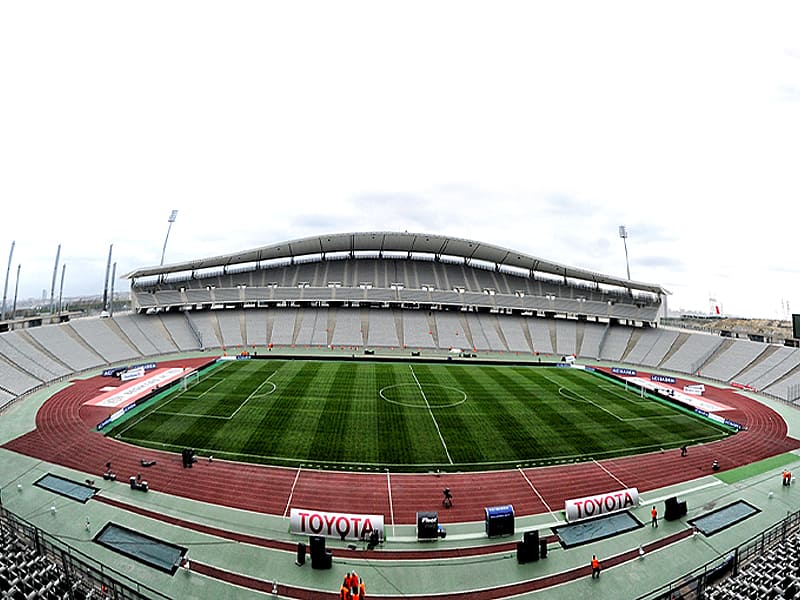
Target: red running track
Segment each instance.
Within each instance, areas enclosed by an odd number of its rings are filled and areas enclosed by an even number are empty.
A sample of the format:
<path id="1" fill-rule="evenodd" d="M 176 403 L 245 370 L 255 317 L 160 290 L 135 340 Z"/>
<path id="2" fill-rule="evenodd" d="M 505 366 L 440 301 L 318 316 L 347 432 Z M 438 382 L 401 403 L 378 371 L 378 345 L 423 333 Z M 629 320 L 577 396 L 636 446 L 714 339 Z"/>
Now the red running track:
<path id="1" fill-rule="evenodd" d="M 100 376 L 77 381 L 48 399 L 36 415 L 36 429 L 5 444 L 4 448 L 101 477 L 109 460 L 120 481 L 143 471 L 139 461 L 144 457 L 158 462 L 142 474 L 153 490 L 215 504 L 275 515 L 285 515 L 289 506 L 337 512 L 385 515 L 387 524 L 414 524 L 417 510 L 439 510 L 442 523 L 483 521 L 484 507 L 513 503 L 517 516 L 562 510 L 566 500 L 635 486 L 642 492 L 711 474 L 710 463 L 718 458 L 722 471 L 799 448 L 799 440 L 788 437 L 785 421 L 771 409 L 732 390 L 706 386 L 706 396 L 735 408 L 725 415 L 748 429 L 721 441 L 690 448 L 688 457 L 680 457 L 678 450 L 553 467 L 474 473 L 442 474 L 374 474 L 288 469 L 216 460 L 211 463 L 201 460 L 190 470 L 182 468 L 180 455 L 139 448 L 107 438 L 91 429 L 111 411 L 82 404 L 100 393 L 99 389 L 109 382 Z M 452 509 L 441 511 L 441 488 L 450 487 L 456 499 Z M 163 362 L 161 366 L 195 366 L 208 362 L 208 358 Z M 678 387 L 693 382 L 678 379 Z"/>

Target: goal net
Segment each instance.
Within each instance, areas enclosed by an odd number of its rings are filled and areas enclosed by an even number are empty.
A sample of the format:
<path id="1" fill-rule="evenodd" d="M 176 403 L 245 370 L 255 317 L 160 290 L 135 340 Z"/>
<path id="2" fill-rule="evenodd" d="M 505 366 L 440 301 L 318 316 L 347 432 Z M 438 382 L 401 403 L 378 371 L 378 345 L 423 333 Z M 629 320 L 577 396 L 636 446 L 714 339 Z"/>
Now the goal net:
<path id="1" fill-rule="evenodd" d="M 191 387 L 193 387 L 199 383 L 200 379 L 200 374 L 198 371 L 194 371 L 186 375 L 181 378 L 181 390 L 184 391 L 188 390 Z"/>

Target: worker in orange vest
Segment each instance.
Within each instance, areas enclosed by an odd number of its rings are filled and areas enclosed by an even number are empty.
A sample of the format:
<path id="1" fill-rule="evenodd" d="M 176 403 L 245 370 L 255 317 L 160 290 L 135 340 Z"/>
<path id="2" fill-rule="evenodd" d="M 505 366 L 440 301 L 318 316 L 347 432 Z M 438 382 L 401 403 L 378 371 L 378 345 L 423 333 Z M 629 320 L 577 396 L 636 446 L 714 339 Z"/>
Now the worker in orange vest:
<path id="1" fill-rule="evenodd" d="M 651 521 L 652 527 L 657 528 L 658 526 L 657 514 L 657 510 L 655 506 L 653 506 L 651 510 Z"/>
<path id="2" fill-rule="evenodd" d="M 352 598 L 357 598 L 359 578 L 356 572 L 354 571 L 349 574 L 349 579 L 347 583 L 349 589 L 350 589 Z"/>
<path id="3" fill-rule="evenodd" d="M 350 589 L 343 583 L 341 587 L 340 588 L 339 596 L 340 600 L 351 600 L 351 598 Z"/>
<path id="4" fill-rule="evenodd" d="M 599 561 L 594 554 L 591 561 L 592 573 L 592 578 L 600 578 L 600 570 L 601 570 Z"/>
<path id="5" fill-rule="evenodd" d="M 365 586 L 362 578 L 359 580 L 358 595 L 358 600 L 364 600 L 366 599 Z"/>

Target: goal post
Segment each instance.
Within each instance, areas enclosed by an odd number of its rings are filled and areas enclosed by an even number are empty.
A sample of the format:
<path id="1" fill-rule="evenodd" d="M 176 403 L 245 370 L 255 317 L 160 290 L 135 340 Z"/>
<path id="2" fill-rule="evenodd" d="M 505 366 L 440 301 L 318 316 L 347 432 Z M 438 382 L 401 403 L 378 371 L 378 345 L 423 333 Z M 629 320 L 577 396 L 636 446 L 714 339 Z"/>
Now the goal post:
<path id="1" fill-rule="evenodd" d="M 181 391 L 185 391 L 194 386 L 198 384 L 200 380 L 200 375 L 199 371 L 193 371 L 181 377 Z"/>

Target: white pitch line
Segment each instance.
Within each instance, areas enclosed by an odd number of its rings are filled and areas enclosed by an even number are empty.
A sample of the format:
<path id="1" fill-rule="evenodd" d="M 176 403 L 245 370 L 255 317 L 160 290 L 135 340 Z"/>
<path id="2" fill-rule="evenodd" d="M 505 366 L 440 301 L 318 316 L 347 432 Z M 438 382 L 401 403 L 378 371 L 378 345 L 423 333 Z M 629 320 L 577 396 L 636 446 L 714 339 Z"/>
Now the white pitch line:
<path id="1" fill-rule="evenodd" d="M 273 383 L 268 380 L 278 371 L 275 371 L 268 376 L 240 405 L 229 417 L 232 420 L 239 411 L 261 388 L 265 383 Z"/>
<path id="2" fill-rule="evenodd" d="M 295 488 L 297 482 L 302 468 L 302 466 L 298 466 L 298 468 L 292 485 L 283 516 L 285 518 L 288 514 L 291 502 L 293 498 L 293 495 Z"/>
<path id="3" fill-rule="evenodd" d="M 551 515 L 555 520 L 559 520 L 557 516 L 552 510 L 548 503 L 547 503 L 527 476 L 521 467 L 518 467 L 519 472 L 543 504 Z"/>
<path id="4" fill-rule="evenodd" d="M 437 421 L 432 411 L 431 407 L 420 383 L 414 372 L 413 367 L 409 365 L 410 370 L 424 400 L 430 415 L 433 421 L 441 442 L 445 451 L 447 458 L 451 465 L 454 464 L 449 452 Z"/>
<path id="5" fill-rule="evenodd" d="M 390 473 L 387 469 L 386 473 L 387 475 L 387 480 L 388 496 L 390 511 L 390 516 L 392 531 L 392 536 L 395 537 L 395 529 L 393 507 L 392 493 L 391 486 Z"/>
<path id="6" fill-rule="evenodd" d="M 606 468 L 596 460 L 593 457 L 592 462 L 599 467 L 607 474 L 620 484 L 625 490 L 629 487 L 625 484 L 618 478 Z"/>

